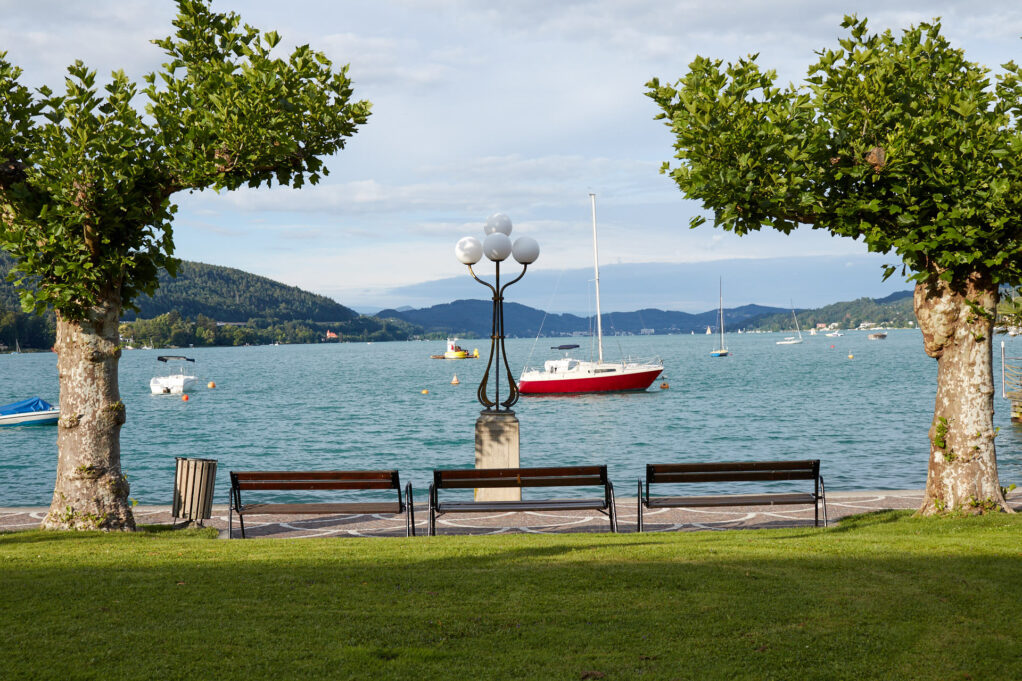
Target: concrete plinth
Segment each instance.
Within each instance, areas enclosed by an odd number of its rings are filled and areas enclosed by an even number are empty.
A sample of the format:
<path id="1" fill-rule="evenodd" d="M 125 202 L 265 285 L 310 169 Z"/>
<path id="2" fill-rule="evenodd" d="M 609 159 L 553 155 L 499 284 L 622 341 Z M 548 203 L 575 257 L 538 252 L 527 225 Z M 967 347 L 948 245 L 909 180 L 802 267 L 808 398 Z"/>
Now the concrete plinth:
<path id="1" fill-rule="evenodd" d="M 519 468 L 519 422 L 513 412 L 482 412 L 477 420 L 475 431 L 475 468 Z M 516 501 L 521 499 L 521 488 L 476 488 L 474 498 L 478 501 Z"/>

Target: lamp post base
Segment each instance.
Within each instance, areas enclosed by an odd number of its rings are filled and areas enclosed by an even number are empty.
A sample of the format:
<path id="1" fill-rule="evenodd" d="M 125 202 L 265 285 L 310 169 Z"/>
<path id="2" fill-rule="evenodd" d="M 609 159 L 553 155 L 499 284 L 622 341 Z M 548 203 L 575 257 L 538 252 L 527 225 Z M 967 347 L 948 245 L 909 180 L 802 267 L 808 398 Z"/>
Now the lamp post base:
<path id="1" fill-rule="evenodd" d="M 475 435 L 475 465 L 476 469 L 495 468 L 519 468 L 520 457 L 519 422 L 513 411 L 504 411 L 498 412 L 482 411 L 476 422 Z M 516 487 L 510 488 L 476 488 L 474 494 L 475 501 L 517 501 L 521 499 L 521 489 Z"/>

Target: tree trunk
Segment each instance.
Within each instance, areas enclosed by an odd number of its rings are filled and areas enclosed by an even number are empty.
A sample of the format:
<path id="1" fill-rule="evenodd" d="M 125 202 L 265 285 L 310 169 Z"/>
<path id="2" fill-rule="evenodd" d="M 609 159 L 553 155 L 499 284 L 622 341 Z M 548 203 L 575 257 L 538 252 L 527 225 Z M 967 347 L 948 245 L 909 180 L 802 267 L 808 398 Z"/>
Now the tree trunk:
<path id="1" fill-rule="evenodd" d="M 135 530 L 135 523 L 128 498 L 129 486 L 120 466 L 120 429 L 125 420 L 125 407 L 120 400 L 118 384 L 118 362 L 120 355 L 118 326 L 120 311 L 119 296 L 109 294 L 105 301 L 90 310 L 89 319 L 79 322 L 66 319 L 57 313 L 57 345 L 60 392 L 60 415 L 58 433 L 58 464 L 55 488 L 49 512 L 41 525 L 48 529 L 77 529 Z"/>
<path id="2" fill-rule="evenodd" d="M 918 513 L 927 515 L 949 512 L 978 513 L 997 510 L 1010 510 L 1003 497 L 997 472 L 993 420 L 994 387 L 992 365 L 992 336 L 998 293 L 998 287 L 984 273 L 975 273 L 962 285 L 953 287 L 935 275 L 915 286 L 914 307 L 923 335 L 926 354 L 938 360 L 938 382 L 933 421 L 929 431 L 930 451 L 925 497 Z"/>

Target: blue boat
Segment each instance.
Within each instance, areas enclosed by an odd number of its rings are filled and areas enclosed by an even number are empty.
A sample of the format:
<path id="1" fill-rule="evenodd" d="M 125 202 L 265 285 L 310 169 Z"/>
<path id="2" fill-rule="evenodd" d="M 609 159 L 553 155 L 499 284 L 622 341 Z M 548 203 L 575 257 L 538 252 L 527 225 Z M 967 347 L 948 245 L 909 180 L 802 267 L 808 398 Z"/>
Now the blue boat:
<path id="1" fill-rule="evenodd" d="M 50 425 L 57 424 L 59 417 L 59 408 L 37 397 L 5 405 L 0 406 L 0 426 Z"/>

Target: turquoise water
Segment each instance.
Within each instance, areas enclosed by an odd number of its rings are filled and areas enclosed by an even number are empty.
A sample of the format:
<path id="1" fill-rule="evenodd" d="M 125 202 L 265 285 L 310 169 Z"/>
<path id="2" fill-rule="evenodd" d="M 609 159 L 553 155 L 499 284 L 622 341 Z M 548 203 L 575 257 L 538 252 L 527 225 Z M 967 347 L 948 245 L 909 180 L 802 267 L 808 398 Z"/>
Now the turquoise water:
<path id="1" fill-rule="evenodd" d="M 631 496 L 647 462 L 820 458 L 828 491 L 919 488 L 925 484 L 929 426 L 935 392 L 936 362 L 924 355 L 918 331 L 891 331 L 886 341 L 867 341 L 865 332 L 848 332 L 841 338 L 808 337 L 802 346 L 776 346 L 781 334 L 729 334 L 730 358 L 709 358 L 715 339 L 703 335 L 608 338 L 605 355 L 662 356 L 670 388 L 638 394 L 522 398 L 515 409 L 521 423 L 521 466 L 608 463 L 619 496 Z M 433 467 L 467 467 L 474 462 L 475 391 L 486 360 L 446 361 L 428 359 L 444 349 L 442 341 L 195 349 L 186 351 L 201 382 L 189 400 L 149 394 L 149 379 L 167 369 L 155 360 L 160 351 L 126 351 L 120 363 L 120 388 L 128 419 L 122 431 L 122 465 L 130 480 L 132 497 L 144 504 L 170 504 L 176 456 L 218 459 L 217 503 L 226 503 L 229 469 L 399 468 L 402 480 L 414 483 L 417 501 L 424 501 Z M 50 504 L 56 467 L 56 427 L 0 428 L 0 506 Z M 36 395 L 56 403 L 58 391 L 55 354 L 0 355 L 0 404 Z M 998 379 L 995 421 L 1002 430 L 997 443 L 1001 483 L 1022 483 L 1022 431 L 1011 425 L 1009 403 L 1001 399 Z M 534 349 L 532 365 L 553 356 L 546 348 L 560 341 L 508 340 L 507 346 L 516 374 Z M 1022 341 L 1007 339 L 1009 356 L 1022 356 Z M 461 385 L 449 385 L 456 372 Z"/>

